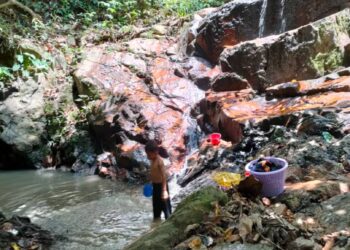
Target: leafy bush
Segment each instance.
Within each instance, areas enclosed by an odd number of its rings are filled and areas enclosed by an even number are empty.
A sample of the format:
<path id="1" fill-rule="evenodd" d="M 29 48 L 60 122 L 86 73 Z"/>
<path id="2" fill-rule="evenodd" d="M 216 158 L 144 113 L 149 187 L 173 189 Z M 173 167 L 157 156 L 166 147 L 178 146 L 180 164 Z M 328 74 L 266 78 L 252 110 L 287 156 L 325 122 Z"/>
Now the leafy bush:
<path id="1" fill-rule="evenodd" d="M 95 22 L 102 22 L 106 26 L 111 25 L 115 23 L 122 26 L 132 24 L 141 19 L 154 18 L 156 13 L 161 10 L 165 10 L 169 12 L 174 13 L 180 16 L 185 16 L 203 8 L 217 6 L 219 6 L 229 1 L 227 0 L 158 0 L 160 1 L 152 0 L 92 0 L 88 1 L 78 0 L 60 0 L 50 1 L 48 0 L 42 1 L 20 0 L 25 4 L 41 15 L 46 19 L 57 18 L 61 18 L 64 20 L 76 20 L 78 17 L 84 24 L 89 25 Z"/>
<path id="2" fill-rule="evenodd" d="M 0 81 L 1 81 L 5 82 L 9 80 L 14 79 L 14 77 L 12 73 L 11 72 L 10 68 L 1 66 L 0 69 Z"/>
<path id="3" fill-rule="evenodd" d="M 98 0 L 91 0 L 87 1 L 81 0 L 49 0 L 39 1 L 25 0 L 21 0 L 22 4 L 23 3 L 44 17 L 44 19 L 50 19 L 57 16 L 61 17 L 66 20 L 73 19 L 79 14 L 84 13 L 88 13 L 98 9 Z"/>
<path id="4" fill-rule="evenodd" d="M 221 6 L 222 5 L 227 2 L 229 1 L 227 0 L 192 0 L 188 1 L 184 0 L 163 0 L 163 4 L 164 8 L 172 11 L 176 13 L 180 16 L 185 16 L 193 13 L 194 12 L 204 8 Z"/>
<path id="5" fill-rule="evenodd" d="M 27 78 L 32 74 L 40 72 L 44 72 L 48 70 L 49 69 L 49 65 L 47 61 L 46 60 L 37 58 L 35 55 L 28 53 L 22 53 L 24 54 L 20 54 L 16 55 L 16 63 L 13 65 L 12 70 L 14 74 Z"/>
<path id="6" fill-rule="evenodd" d="M 17 77 L 30 78 L 28 77 L 33 76 L 37 73 L 42 72 L 46 72 L 49 68 L 49 63 L 47 60 L 38 58 L 34 55 L 29 53 L 25 53 L 21 54 L 17 54 L 15 58 L 16 58 L 16 60 L 13 66 L 11 67 L 0 66 L 0 81 L 5 83 L 9 81 L 9 80 L 13 80 Z"/>

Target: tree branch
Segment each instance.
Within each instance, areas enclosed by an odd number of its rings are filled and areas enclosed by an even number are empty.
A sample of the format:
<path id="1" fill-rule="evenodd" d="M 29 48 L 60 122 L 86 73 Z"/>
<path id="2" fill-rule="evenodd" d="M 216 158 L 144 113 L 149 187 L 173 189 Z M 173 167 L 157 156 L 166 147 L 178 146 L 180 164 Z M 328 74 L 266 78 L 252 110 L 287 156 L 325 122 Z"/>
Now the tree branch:
<path id="1" fill-rule="evenodd" d="M 33 17 L 31 18 L 36 18 L 40 20 L 41 18 L 41 17 L 28 7 L 20 3 L 15 0 L 10 0 L 2 4 L 0 4 L 0 10 L 4 8 L 15 6 L 15 7 L 19 8 L 28 13 Z"/>

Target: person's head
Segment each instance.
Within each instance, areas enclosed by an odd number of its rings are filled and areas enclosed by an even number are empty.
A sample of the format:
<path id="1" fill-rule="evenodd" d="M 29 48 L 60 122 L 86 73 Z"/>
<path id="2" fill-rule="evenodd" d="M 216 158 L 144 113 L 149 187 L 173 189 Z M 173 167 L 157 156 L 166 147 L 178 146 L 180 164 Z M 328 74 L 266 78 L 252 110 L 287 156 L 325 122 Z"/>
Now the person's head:
<path id="1" fill-rule="evenodd" d="M 149 141 L 145 146 L 145 151 L 149 160 L 154 160 L 158 157 L 159 151 L 158 144 L 154 141 Z"/>

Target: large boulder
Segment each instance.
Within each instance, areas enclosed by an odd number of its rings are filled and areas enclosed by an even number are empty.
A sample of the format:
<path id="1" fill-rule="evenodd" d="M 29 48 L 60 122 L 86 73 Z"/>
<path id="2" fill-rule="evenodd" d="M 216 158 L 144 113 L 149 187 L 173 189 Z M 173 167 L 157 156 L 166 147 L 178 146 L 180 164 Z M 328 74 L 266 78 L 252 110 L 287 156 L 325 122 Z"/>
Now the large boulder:
<path id="1" fill-rule="evenodd" d="M 92 119 L 92 124 L 97 138 L 104 149 L 112 151 L 117 150 L 123 158 L 123 163 L 130 162 L 131 166 L 124 166 L 128 168 L 137 167 L 137 161 L 143 165 L 144 158 L 126 160 L 127 156 L 138 155 L 129 151 L 142 150 L 139 146 L 151 139 L 157 139 L 169 152 L 172 170 L 179 170 L 183 165 L 187 149 L 186 146 L 190 139 L 189 133 L 197 126 L 190 121 L 189 114 L 193 106 L 204 97 L 204 93 L 188 78 L 197 79 L 199 86 L 203 81 L 208 83 L 217 70 L 206 63 L 197 60 L 196 67 L 181 69 L 183 65 L 172 61 L 167 55 L 167 49 L 175 44 L 173 40 L 134 39 L 120 46 L 111 44 L 104 44 L 99 46 L 88 48 L 83 52 L 83 59 L 74 73 L 75 82 L 79 94 L 86 94 L 92 96 L 97 96 L 102 100 L 99 106 L 99 114 Z"/>
<path id="2" fill-rule="evenodd" d="M 45 60 L 50 67 L 40 72 L 31 72 L 29 77 L 18 78 L 4 82 L 0 87 L 0 152 L 0 169 L 9 169 L 43 167 L 66 165 L 71 166 L 79 158 L 84 164 L 88 162 L 93 163 L 92 156 L 95 152 L 86 127 L 81 123 L 76 127 L 81 114 L 74 103 L 72 83 L 67 75 L 67 66 L 63 53 L 56 49 L 52 49 L 50 57 L 39 45 L 23 38 L 17 46 L 13 53 L 19 55 L 26 53 L 31 55 L 38 59 Z"/>
<path id="3" fill-rule="evenodd" d="M 228 199 L 225 193 L 213 187 L 207 187 L 191 195 L 184 200 L 177 206 L 176 210 L 171 217 L 155 229 L 144 235 L 126 248 L 124 248 L 130 250 L 147 249 L 154 250 L 171 249 L 186 238 L 185 228 L 190 225 L 202 222 L 204 218 L 212 209 L 213 202 L 218 202 L 221 204 L 225 204 Z"/>
<path id="4" fill-rule="evenodd" d="M 347 7 L 348 1 L 344 0 L 327 1 L 317 0 L 310 0 L 306 1 L 302 0 L 241 0 L 237 1 L 232 1 L 219 9 L 204 19 L 198 28 L 195 40 L 196 49 L 198 53 L 203 55 L 212 62 L 217 62 L 222 51 L 227 47 L 233 46 L 241 42 L 273 34 L 278 34 L 296 28 L 327 16 L 343 9 Z"/>
<path id="5" fill-rule="evenodd" d="M 39 148 L 45 144 L 46 130 L 45 132 L 46 122 L 44 108 L 44 89 L 47 84 L 46 78 L 40 78 L 39 84 L 33 80 L 29 80 L 25 82 L 18 80 L 17 82 L 17 91 L 2 102 L 0 102 L 0 145 L 2 153 L 0 157 L 0 168 L 21 168 L 34 167 L 34 163 L 41 160 L 40 155 Z"/>
<path id="6" fill-rule="evenodd" d="M 271 36 L 242 43 L 231 48 L 226 49 L 221 55 L 220 60 L 223 72 L 234 72 L 247 79 L 253 89 L 260 91 L 264 91 L 267 87 L 296 79 L 309 79 L 319 77 L 331 72 L 339 68 L 344 65 L 345 52 L 345 48 L 350 42 L 349 32 L 350 28 L 350 10 L 346 9 L 338 13 L 284 34 L 277 36 Z"/>

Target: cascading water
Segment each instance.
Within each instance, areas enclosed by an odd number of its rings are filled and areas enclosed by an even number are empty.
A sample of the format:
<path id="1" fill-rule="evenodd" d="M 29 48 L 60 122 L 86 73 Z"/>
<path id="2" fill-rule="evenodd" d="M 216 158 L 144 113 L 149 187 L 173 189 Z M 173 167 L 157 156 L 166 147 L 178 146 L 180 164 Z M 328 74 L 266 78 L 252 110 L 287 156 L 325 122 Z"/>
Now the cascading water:
<path id="1" fill-rule="evenodd" d="M 183 175 L 186 172 L 188 164 L 188 156 L 192 155 L 194 152 L 198 151 L 199 144 L 201 139 L 203 138 L 203 134 L 199 128 L 197 123 L 196 120 L 187 115 L 184 115 L 184 119 L 186 120 L 188 124 L 188 128 L 186 134 L 187 135 L 186 146 L 187 150 L 186 155 L 187 155 L 182 169 L 180 172 L 173 176 L 169 183 L 170 193 L 171 191 L 171 196 L 174 197 L 179 194 L 181 190 L 181 186 L 177 183 L 178 181 L 178 177 Z M 175 208 L 176 206 L 180 200 L 178 199 L 172 200 L 173 204 L 172 204 Z"/>
<path id="2" fill-rule="evenodd" d="M 286 31 L 286 20 L 284 16 L 285 14 L 285 0 L 281 0 L 281 7 L 280 16 L 281 24 L 279 32 L 282 33 Z"/>
<path id="3" fill-rule="evenodd" d="M 260 15 L 259 24 L 259 37 L 263 37 L 265 29 L 265 22 L 266 14 L 267 10 L 268 0 L 263 0 L 263 2 Z"/>

